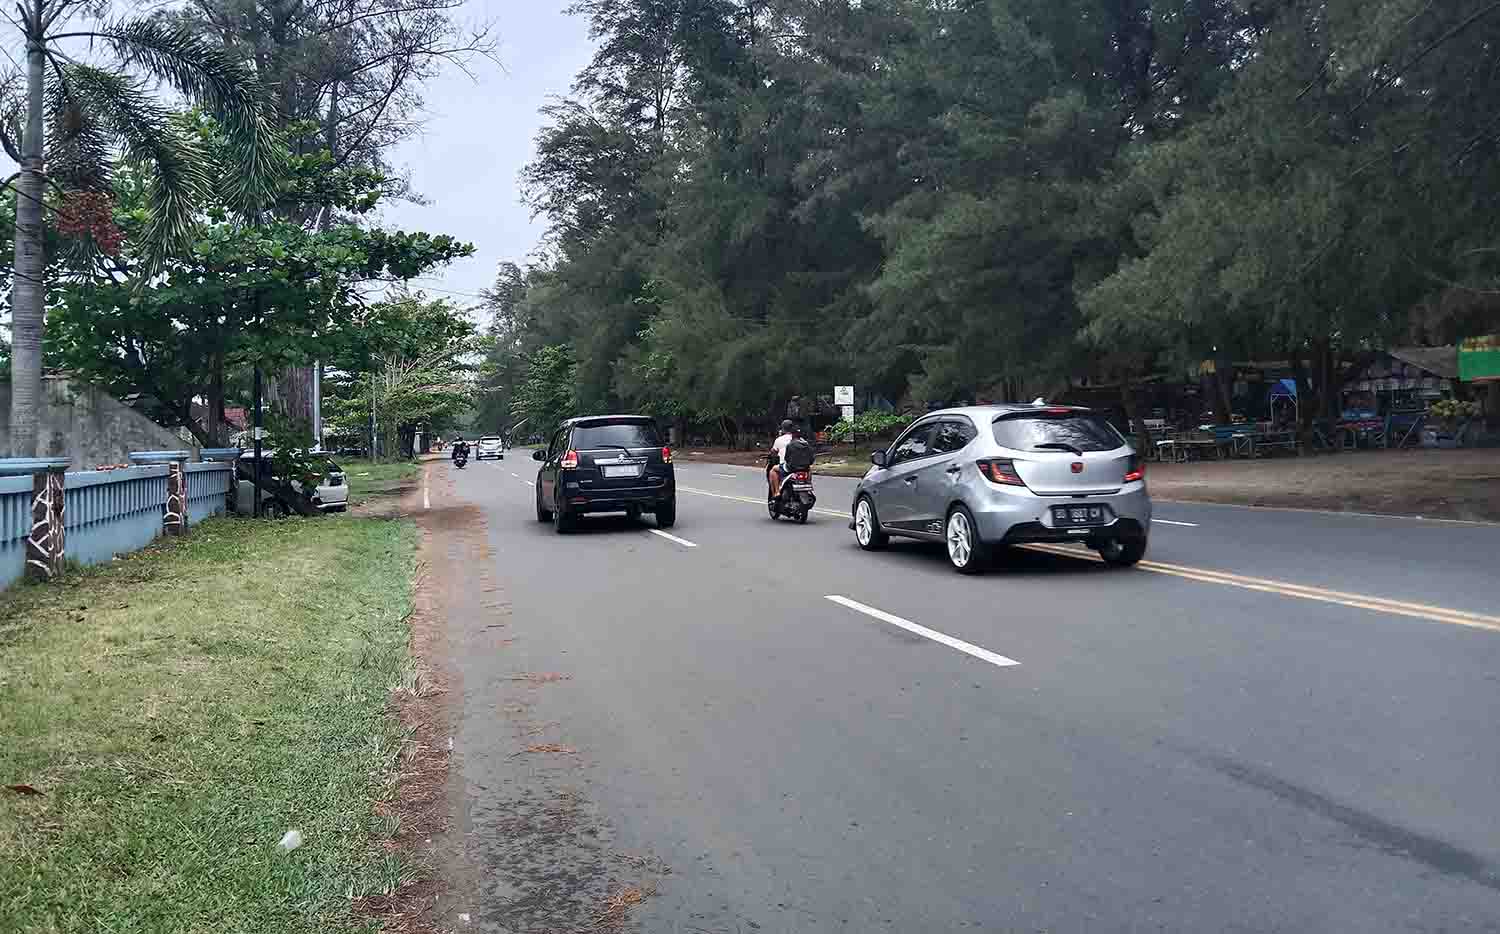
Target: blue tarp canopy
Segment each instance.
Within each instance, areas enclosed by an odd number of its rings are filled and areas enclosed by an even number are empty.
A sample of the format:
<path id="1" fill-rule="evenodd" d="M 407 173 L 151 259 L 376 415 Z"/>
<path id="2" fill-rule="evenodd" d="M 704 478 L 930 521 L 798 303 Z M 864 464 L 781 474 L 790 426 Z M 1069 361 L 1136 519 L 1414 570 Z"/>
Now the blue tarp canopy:
<path id="1" fill-rule="evenodd" d="M 1298 395 L 1297 390 L 1296 380 L 1291 378 L 1281 378 L 1272 385 L 1269 395 L 1270 399 L 1283 398 L 1288 398 L 1296 400 Z"/>

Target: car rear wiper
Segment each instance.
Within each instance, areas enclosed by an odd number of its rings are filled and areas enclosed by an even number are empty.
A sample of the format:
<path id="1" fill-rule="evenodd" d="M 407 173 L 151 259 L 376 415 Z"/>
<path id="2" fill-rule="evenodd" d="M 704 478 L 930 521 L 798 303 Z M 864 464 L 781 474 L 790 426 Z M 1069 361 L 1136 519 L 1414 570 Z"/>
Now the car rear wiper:
<path id="1" fill-rule="evenodd" d="M 1033 450 L 1065 450 L 1077 456 L 1083 456 L 1083 451 L 1074 445 L 1057 442 L 1040 443 L 1033 446 Z"/>

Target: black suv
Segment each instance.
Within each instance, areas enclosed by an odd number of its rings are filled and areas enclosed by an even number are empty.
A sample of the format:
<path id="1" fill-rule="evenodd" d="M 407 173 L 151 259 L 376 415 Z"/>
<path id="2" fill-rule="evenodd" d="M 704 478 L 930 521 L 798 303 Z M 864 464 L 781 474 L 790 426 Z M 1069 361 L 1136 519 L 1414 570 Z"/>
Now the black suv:
<path id="1" fill-rule="evenodd" d="M 536 508 L 538 521 L 552 521 L 558 533 L 569 531 L 583 513 L 623 512 L 635 518 L 646 512 L 654 513 L 658 527 L 666 528 L 674 525 L 676 512 L 675 477 L 670 448 L 662 443 L 654 420 L 648 416 L 613 415 L 572 418 L 564 422 L 549 440 L 546 449 L 533 452 L 533 458 L 541 462 L 536 481 Z"/>

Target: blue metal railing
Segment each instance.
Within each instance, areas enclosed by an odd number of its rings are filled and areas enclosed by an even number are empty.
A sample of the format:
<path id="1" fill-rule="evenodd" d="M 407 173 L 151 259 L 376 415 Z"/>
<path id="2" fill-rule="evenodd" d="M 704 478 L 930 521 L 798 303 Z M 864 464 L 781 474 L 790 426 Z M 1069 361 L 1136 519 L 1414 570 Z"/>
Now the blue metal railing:
<path id="1" fill-rule="evenodd" d="M 65 509 L 65 559 L 85 565 L 108 561 L 116 556 L 143 548 L 162 534 L 170 468 L 168 464 L 153 464 L 118 470 L 71 472 L 64 475 Z M 25 569 L 25 545 L 31 522 L 33 476 L 0 476 L 0 589 L 20 579 Z M 220 462 L 184 464 L 188 526 L 225 512 L 234 465 Z"/>
<path id="2" fill-rule="evenodd" d="M 160 465 L 115 470 L 68 473 L 65 480 L 66 558 L 82 564 L 99 563 L 146 546 L 162 533 L 162 514 L 167 495 L 168 466 Z"/>
<path id="3" fill-rule="evenodd" d="M 0 588 L 20 578 L 24 570 L 25 540 L 29 529 L 33 481 L 31 475 L 0 477 Z"/>
<path id="4" fill-rule="evenodd" d="M 233 468 L 231 463 L 194 463 L 185 465 L 187 520 L 189 526 L 195 525 L 212 516 L 225 513 Z"/>

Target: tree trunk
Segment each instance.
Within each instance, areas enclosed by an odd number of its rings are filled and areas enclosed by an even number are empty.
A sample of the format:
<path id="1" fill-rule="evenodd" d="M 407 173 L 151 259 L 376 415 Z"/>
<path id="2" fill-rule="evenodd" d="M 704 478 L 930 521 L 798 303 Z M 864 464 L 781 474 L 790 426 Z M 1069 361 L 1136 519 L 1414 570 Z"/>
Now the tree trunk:
<path id="1" fill-rule="evenodd" d="M 1231 424 L 1232 420 L 1234 369 L 1232 355 L 1225 353 L 1218 353 L 1215 357 L 1215 370 L 1213 380 L 1215 395 L 1214 405 L 1215 423 L 1221 425 Z"/>
<path id="2" fill-rule="evenodd" d="M 1332 346 L 1331 338 L 1324 338 L 1319 341 L 1321 349 L 1322 374 L 1319 386 L 1320 410 L 1323 418 L 1331 426 L 1338 421 L 1340 414 L 1340 396 L 1342 385 L 1337 364 Z"/>
<path id="3" fill-rule="evenodd" d="M 27 47 L 27 121 L 21 144 L 23 160 L 17 188 L 12 298 L 11 403 L 10 422 L 12 457 L 36 457 L 42 386 L 44 303 L 43 277 L 45 269 L 43 225 L 44 166 L 43 159 L 44 49 L 40 40 L 29 40 Z"/>
<path id="4" fill-rule="evenodd" d="M 216 352 L 212 358 L 210 379 L 207 394 L 208 423 L 204 428 L 210 446 L 215 447 L 223 446 L 225 417 L 224 361 L 222 352 Z"/>

